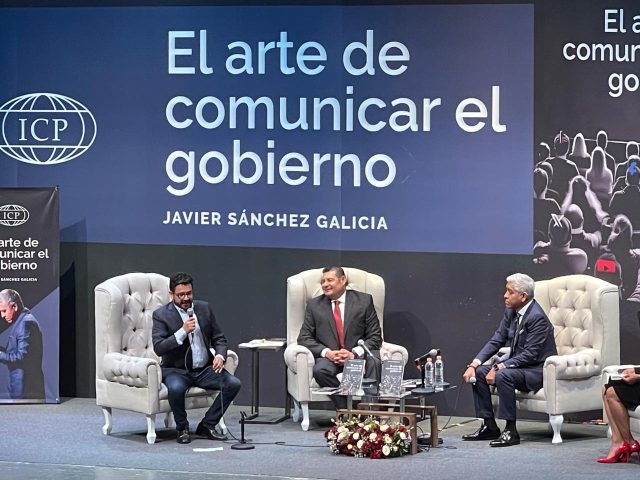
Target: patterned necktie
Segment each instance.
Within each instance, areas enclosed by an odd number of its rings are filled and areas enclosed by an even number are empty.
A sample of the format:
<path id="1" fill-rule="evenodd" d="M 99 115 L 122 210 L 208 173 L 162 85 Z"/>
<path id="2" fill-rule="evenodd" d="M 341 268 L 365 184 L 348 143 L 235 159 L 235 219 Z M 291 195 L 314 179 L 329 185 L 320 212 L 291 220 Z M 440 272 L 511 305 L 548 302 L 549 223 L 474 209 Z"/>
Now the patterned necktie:
<path id="1" fill-rule="evenodd" d="M 334 304 L 333 314 L 336 325 L 338 335 L 339 347 L 340 349 L 344 348 L 344 341 L 343 324 L 341 312 L 339 307 L 340 301 L 335 299 Z"/>

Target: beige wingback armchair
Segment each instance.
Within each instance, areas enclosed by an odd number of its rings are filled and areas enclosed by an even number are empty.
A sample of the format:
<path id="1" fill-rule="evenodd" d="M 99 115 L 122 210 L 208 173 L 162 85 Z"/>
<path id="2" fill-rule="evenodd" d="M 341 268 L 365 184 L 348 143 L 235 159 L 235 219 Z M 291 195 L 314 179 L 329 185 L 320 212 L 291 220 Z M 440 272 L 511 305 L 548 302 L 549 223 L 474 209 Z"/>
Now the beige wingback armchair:
<path id="1" fill-rule="evenodd" d="M 630 425 L 631 432 L 640 435 L 640 405 L 634 410 L 628 410 Z M 602 386 L 608 382 L 609 376 L 613 373 L 617 373 L 619 370 L 629 368 L 636 368 L 640 367 L 640 365 L 634 365 L 629 364 L 625 365 L 612 365 L 604 368 L 603 373 L 603 382 Z M 604 416 L 603 417 L 605 421 L 608 421 L 606 414 L 603 407 Z"/>
<path id="2" fill-rule="evenodd" d="M 308 300 L 323 293 L 321 287 L 322 267 L 302 272 L 287 279 L 287 347 L 284 354 L 287 371 L 287 387 L 294 404 L 293 420 L 298 422 L 302 411 L 302 429 L 306 431 L 309 427 L 309 401 L 329 401 L 330 397 L 314 394 L 312 399 L 311 389 L 319 387 L 313 378 L 312 370 L 315 363 L 313 355 L 307 348 L 297 344 L 297 338 L 303 323 L 306 304 Z M 383 319 L 385 295 L 385 285 L 382 277 L 356 268 L 344 267 L 345 273 L 349 282 L 348 287 L 372 295 L 375 309 L 383 332 L 383 342 L 380 352 L 382 358 L 403 360 L 406 364 L 408 357 L 408 352 L 404 347 L 390 343 L 384 341 Z"/>
<path id="3" fill-rule="evenodd" d="M 112 431 L 112 408 L 134 411 L 145 414 L 147 421 L 147 442 L 153 444 L 156 438 L 155 417 L 157 413 L 166 413 L 165 428 L 173 422 L 167 395 L 167 387 L 163 384 L 159 357 L 154 353 L 152 341 L 152 312 L 169 301 L 169 278 L 153 273 L 131 273 L 108 279 L 95 287 L 96 394 L 96 404 L 102 407 L 105 423 L 102 429 L 106 436 Z M 192 387 L 186 393 L 186 409 L 210 407 L 219 392 Z M 235 352 L 229 350 L 225 368 L 232 373 L 237 369 L 238 358 Z M 226 427 L 222 421 L 219 425 L 226 432 Z"/>
<path id="4" fill-rule="evenodd" d="M 535 298 L 548 316 L 553 325 L 558 355 L 547 357 L 543 371 L 543 388 L 536 392 L 525 393 L 517 392 L 517 406 L 518 410 L 547 413 L 553 430 L 552 443 L 562 443 L 560 430 L 564 419 L 563 414 L 601 409 L 602 368 L 620 362 L 619 315 L 619 294 L 616 286 L 595 277 L 584 275 L 570 275 L 535 282 Z M 495 392 L 494 403 L 497 403 L 497 392 Z"/>

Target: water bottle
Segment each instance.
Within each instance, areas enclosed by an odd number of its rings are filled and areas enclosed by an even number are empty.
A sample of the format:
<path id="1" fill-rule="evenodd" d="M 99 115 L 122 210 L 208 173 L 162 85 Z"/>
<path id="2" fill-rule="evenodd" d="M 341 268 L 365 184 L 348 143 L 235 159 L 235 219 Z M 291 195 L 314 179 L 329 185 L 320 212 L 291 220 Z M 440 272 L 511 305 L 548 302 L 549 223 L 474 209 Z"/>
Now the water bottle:
<path id="1" fill-rule="evenodd" d="M 435 362 L 434 369 L 434 383 L 435 391 L 442 391 L 444 388 L 444 371 L 442 357 L 438 355 Z"/>
<path id="2" fill-rule="evenodd" d="M 434 368 L 433 363 L 431 358 L 429 357 L 426 362 L 424 366 L 425 372 L 425 388 L 432 388 L 434 385 Z"/>

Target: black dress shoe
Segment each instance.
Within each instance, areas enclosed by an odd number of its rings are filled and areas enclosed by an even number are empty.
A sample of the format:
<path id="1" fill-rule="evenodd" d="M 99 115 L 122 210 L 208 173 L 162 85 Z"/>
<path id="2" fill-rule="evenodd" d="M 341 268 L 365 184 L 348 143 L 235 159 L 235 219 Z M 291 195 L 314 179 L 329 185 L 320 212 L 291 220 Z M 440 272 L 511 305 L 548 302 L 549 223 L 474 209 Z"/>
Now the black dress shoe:
<path id="1" fill-rule="evenodd" d="M 188 428 L 184 429 L 178 431 L 177 443 L 182 444 L 187 444 L 191 442 L 191 438 L 190 433 Z"/>
<path id="2" fill-rule="evenodd" d="M 199 424 L 195 432 L 196 435 L 201 436 L 212 440 L 226 441 L 228 438 L 225 434 L 219 433 L 214 429 L 210 429 L 201 424 Z"/>
<path id="3" fill-rule="evenodd" d="M 477 431 L 471 434 L 466 434 L 462 436 L 462 439 L 466 441 L 473 441 L 494 440 L 500 438 L 500 430 L 497 428 L 490 428 L 483 424 Z"/>
<path id="4" fill-rule="evenodd" d="M 520 444 L 520 438 L 518 432 L 514 430 L 513 431 L 505 429 L 502 433 L 499 438 L 490 442 L 490 447 L 506 447 Z"/>

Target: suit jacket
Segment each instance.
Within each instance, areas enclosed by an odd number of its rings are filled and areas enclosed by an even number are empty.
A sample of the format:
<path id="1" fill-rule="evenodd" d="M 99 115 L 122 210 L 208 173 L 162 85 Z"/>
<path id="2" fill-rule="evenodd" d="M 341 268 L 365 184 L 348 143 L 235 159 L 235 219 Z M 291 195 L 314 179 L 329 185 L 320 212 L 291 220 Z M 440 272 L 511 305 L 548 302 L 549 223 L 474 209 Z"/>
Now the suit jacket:
<path id="1" fill-rule="evenodd" d="M 352 290 L 347 290 L 346 295 L 343 328 L 345 349 L 352 350 L 357 344 L 358 340 L 363 339 L 370 350 L 379 350 L 382 343 L 382 337 L 380 325 L 373 303 L 372 295 Z M 321 357 L 321 352 L 326 348 L 333 350 L 339 350 L 338 336 L 334 318 L 331 300 L 323 294 L 308 301 L 306 306 L 305 317 L 298 338 L 298 343 L 308 348 L 316 358 Z"/>
<path id="2" fill-rule="evenodd" d="M 509 368 L 533 368 L 542 369 L 546 358 L 557 353 L 554 336 L 553 326 L 539 304 L 534 299 L 521 320 L 516 344 L 512 348 L 511 356 L 503 364 Z M 517 312 L 511 309 L 505 309 L 502 320 L 494 334 L 477 355 L 476 358 L 484 362 L 497 353 L 500 348 L 510 346 L 515 332 L 515 318 Z"/>
<path id="3" fill-rule="evenodd" d="M 182 327 L 183 321 L 174 304 L 171 302 L 161 307 L 153 311 L 153 320 L 152 337 L 154 350 L 157 355 L 161 357 L 161 365 L 163 369 L 171 368 L 186 370 L 191 368 L 191 349 L 188 335 L 180 346 L 173 334 Z M 209 304 L 204 301 L 194 300 L 193 306 L 207 349 L 213 348 L 216 354 L 222 355 L 226 360 L 227 354 L 227 341 L 221 329 Z M 210 364 L 213 360 L 213 355 L 208 350 Z"/>
<path id="4" fill-rule="evenodd" d="M 4 351 L 0 351 L 0 362 L 6 365 L 9 370 L 9 382 L 8 387 L 10 398 L 15 399 L 45 399 L 44 378 L 42 367 L 43 346 L 42 335 L 38 322 L 28 309 L 23 309 L 18 318 L 10 327 L 9 338 Z"/>

